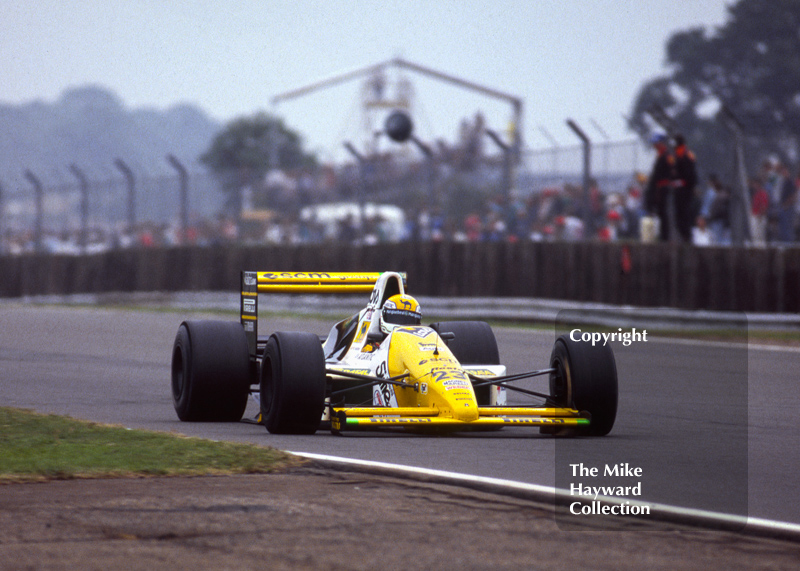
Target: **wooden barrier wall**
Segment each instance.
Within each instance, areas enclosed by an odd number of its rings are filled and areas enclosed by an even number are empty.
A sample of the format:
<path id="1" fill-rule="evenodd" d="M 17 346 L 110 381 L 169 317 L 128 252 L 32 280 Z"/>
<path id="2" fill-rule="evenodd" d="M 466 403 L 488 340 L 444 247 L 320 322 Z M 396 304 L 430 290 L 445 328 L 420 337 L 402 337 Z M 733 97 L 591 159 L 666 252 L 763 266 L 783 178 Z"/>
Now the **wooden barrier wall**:
<path id="1" fill-rule="evenodd" d="M 405 243 L 358 247 L 335 244 L 270 247 L 227 246 L 124 250 L 89 256 L 32 255 L 0 258 L 0 297 L 19 297 L 31 295 L 145 291 L 236 291 L 240 269 L 302 271 L 399 270 L 409 272 L 409 293 L 432 296 L 469 296 L 546 298 L 651 307 L 762 312 L 800 312 L 800 248 L 701 248 L 662 244 L 543 243 L 439 243 Z"/>

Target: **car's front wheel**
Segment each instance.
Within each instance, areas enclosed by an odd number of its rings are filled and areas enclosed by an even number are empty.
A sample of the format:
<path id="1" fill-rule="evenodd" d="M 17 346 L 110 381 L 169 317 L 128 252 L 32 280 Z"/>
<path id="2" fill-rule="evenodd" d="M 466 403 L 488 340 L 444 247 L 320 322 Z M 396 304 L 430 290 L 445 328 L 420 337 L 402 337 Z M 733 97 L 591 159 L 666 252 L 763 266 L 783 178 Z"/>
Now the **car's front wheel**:
<path id="1" fill-rule="evenodd" d="M 610 433 L 615 421 L 618 403 L 618 383 L 615 359 L 610 346 L 592 345 L 590 343 L 572 340 L 568 335 L 561 335 L 555 342 L 550 359 L 550 367 L 556 370 L 550 374 L 550 388 L 551 398 L 558 406 L 569 407 L 582 411 L 587 411 L 591 416 L 589 427 L 578 430 L 579 434 L 602 436 Z"/>

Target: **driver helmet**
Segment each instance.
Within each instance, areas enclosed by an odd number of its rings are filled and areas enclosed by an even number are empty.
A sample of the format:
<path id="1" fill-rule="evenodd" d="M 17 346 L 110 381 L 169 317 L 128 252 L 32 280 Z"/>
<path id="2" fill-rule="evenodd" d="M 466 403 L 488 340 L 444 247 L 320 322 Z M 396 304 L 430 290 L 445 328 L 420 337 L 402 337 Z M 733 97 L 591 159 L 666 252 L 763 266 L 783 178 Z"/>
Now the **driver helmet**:
<path id="1" fill-rule="evenodd" d="M 392 296 L 385 302 L 381 311 L 381 331 L 388 335 L 395 327 L 400 326 L 420 325 L 421 321 L 421 312 L 419 304 L 413 297 L 403 294 L 397 294 Z"/>

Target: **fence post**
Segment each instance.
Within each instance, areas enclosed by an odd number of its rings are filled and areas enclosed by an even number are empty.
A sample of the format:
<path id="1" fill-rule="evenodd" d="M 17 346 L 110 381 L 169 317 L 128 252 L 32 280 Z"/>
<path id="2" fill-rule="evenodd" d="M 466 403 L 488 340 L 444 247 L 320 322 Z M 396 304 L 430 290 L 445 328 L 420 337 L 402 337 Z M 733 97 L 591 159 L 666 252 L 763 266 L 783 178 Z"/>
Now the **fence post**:
<path id="1" fill-rule="evenodd" d="M 567 124 L 582 141 L 583 145 L 583 219 L 585 232 L 589 233 L 592 227 L 589 191 L 591 180 L 591 141 L 585 133 L 572 119 L 568 119 Z"/>
<path id="2" fill-rule="evenodd" d="M 496 132 L 490 129 L 485 129 L 486 134 L 490 137 L 501 150 L 503 154 L 503 165 L 502 188 L 502 192 L 507 204 L 510 197 L 512 186 L 512 181 L 513 151 L 512 147 L 504 142 Z"/>
<path id="3" fill-rule="evenodd" d="M 43 203 L 43 187 L 39 178 L 30 170 L 26 170 L 24 174 L 25 178 L 33 185 L 35 194 L 35 229 L 34 233 L 35 247 L 36 252 L 42 252 Z"/>
<path id="4" fill-rule="evenodd" d="M 74 163 L 69 166 L 69 169 L 78 180 L 81 194 L 80 208 L 81 214 L 81 233 L 79 241 L 82 253 L 86 254 L 88 242 L 88 218 L 89 214 L 88 193 L 89 184 L 84 172 Z"/>
<path id="5" fill-rule="evenodd" d="M 129 231 L 133 229 L 136 223 L 136 205 L 135 182 L 135 178 L 133 172 L 127 164 L 122 159 L 118 158 L 114 162 L 115 166 L 121 171 L 126 180 L 127 188 L 128 192 L 127 197 L 127 214 Z"/>
<path id="6" fill-rule="evenodd" d="M 735 150 L 735 176 L 736 182 L 731 198 L 730 210 L 732 242 L 734 246 L 741 246 L 750 235 L 748 184 L 744 153 L 744 134 L 742 124 L 727 106 L 723 105 L 721 109 L 724 124 L 733 134 Z"/>
<path id="7" fill-rule="evenodd" d="M 608 134 L 594 118 L 590 118 L 590 121 L 593 126 L 600 134 L 604 140 L 602 147 L 603 161 L 603 176 L 607 181 L 609 173 L 609 146 L 611 142 L 611 139 Z"/>
<path id="8" fill-rule="evenodd" d="M 359 177 L 358 190 L 358 200 L 360 216 L 359 235 L 359 242 L 363 243 L 365 233 L 366 217 L 365 197 L 366 193 L 366 187 L 365 168 L 366 158 L 349 142 L 344 142 L 343 144 L 346 150 L 352 154 L 356 159 L 358 166 Z"/>
<path id="9" fill-rule="evenodd" d="M 179 172 L 180 186 L 180 244 L 186 243 L 188 226 L 188 172 L 182 163 L 173 155 L 169 154 L 167 157 L 168 162 Z"/>
<path id="10" fill-rule="evenodd" d="M 0 256 L 4 255 L 6 248 L 6 242 L 4 237 L 4 233 L 3 226 L 5 209 L 4 208 L 3 185 L 1 180 L 0 182 Z"/>

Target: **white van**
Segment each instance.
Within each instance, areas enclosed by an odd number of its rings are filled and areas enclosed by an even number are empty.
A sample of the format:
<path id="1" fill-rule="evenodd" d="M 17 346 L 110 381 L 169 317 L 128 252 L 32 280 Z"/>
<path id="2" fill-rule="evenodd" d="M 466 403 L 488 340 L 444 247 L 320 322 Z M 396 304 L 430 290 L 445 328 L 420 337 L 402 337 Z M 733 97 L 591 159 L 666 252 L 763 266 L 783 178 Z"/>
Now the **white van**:
<path id="1" fill-rule="evenodd" d="M 328 239 L 337 239 L 340 225 L 350 218 L 354 229 L 360 235 L 363 224 L 362 217 L 362 210 L 359 204 L 352 202 L 343 202 L 313 205 L 303 208 L 300 213 L 300 218 L 304 223 L 314 220 L 323 227 L 324 237 Z M 374 233 L 377 228 L 385 241 L 395 242 L 403 240 L 405 231 L 405 215 L 402 209 L 393 205 L 364 203 L 364 216 L 365 220 L 376 219 L 376 228 L 370 229 L 368 234 L 364 236 L 364 243 L 371 243 L 379 241 L 379 236 Z"/>

